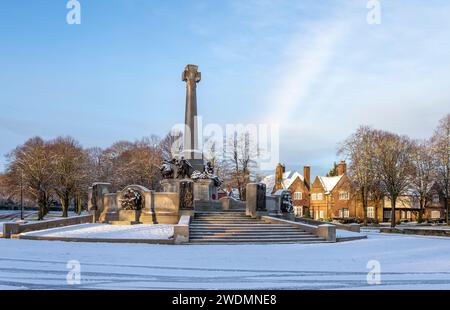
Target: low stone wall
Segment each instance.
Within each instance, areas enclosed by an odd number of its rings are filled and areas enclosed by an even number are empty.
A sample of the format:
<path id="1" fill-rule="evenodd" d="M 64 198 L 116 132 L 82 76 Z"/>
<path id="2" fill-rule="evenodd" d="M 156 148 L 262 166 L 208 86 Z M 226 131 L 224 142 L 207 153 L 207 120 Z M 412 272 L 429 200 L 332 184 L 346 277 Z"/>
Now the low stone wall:
<path id="1" fill-rule="evenodd" d="M 10 238 L 15 235 L 27 232 L 42 230 L 53 228 L 75 225 L 95 222 L 95 215 L 87 215 L 83 216 L 79 216 L 59 219 L 42 221 L 38 222 L 21 224 L 17 223 L 3 223 L 3 238 Z"/>
<path id="2" fill-rule="evenodd" d="M 435 236 L 450 237 L 450 229 L 426 229 L 402 228 L 401 229 L 397 228 L 381 228 L 380 231 L 382 233 L 387 233 L 408 234 L 418 235 L 429 236 Z"/>
<path id="3" fill-rule="evenodd" d="M 219 200 L 221 202 L 223 211 L 224 210 L 245 210 L 246 206 L 246 203 L 243 201 L 238 200 L 232 197 L 224 197 Z"/>
<path id="4" fill-rule="evenodd" d="M 304 218 L 295 218 L 295 221 L 318 226 L 318 225 L 322 225 L 326 224 L 333 225 L 340 229 L 353 232 L 360 232 L 360 224 L 345 224 L 329 222 L 325 222 L 312 219 Z"/>
<path id="5" fill-rule="evenodd" d="M 336 242 L 336 226 L 328 224 L 321 225 L 317 226 L 303 223 L 290 221 L 282 219 L 269 216 L 262 216 L 261 218 L 267 222 L 275 224 L 287 224 L 323 238 L 327 241 L 332 242 Z"/>

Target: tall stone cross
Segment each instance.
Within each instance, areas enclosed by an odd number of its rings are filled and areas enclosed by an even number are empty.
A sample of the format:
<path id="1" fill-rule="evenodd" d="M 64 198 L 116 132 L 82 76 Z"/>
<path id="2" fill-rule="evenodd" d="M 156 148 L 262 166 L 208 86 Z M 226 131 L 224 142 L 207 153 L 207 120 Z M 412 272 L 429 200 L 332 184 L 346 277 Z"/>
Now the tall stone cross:
<path id="1" fill-rule="evenodd" d="M 183 154 L 186 160 L 187 158 L 192 163 L 193 160 L 199 160 L 203 161 L 202 153 L 199 149 L 198 136 L 197 111 L 197 97 L 196 93 L 197 83 L 201 81 L 201 74 L 198 70 L 198 66 L 194 65 L 187 65 L 182 75 L 182 80 L 186 82 L 186 99 L 185 122 L 184 145 L 184 150 Z"/>

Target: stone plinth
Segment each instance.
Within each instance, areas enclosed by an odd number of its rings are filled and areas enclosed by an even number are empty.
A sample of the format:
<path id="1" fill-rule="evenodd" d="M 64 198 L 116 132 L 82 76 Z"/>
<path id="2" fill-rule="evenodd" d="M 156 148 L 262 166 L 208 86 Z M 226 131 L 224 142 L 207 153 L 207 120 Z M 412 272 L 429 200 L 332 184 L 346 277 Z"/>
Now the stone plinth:
<path id="1" fill-rule="evenodd" d="M 120 210 L 118 213 L 120 222 L 125 222 L 136 223 L 140 222 L 141 212 L 142 211 L 128 210 Z"/>
<path id="2" fill-rule="evenodd" d="M 246 214 L 249 216 L 256 217 L 258 211 L 266 211 L 266 186 L 261 183 L 249 183 L 246 187 Z"/>
<path id="3" fill-rule="evenodd" d="M 160 183 L 163 188 L 163 193 L 177 193 L 179 196 L 179 209 L 188 210 L 193 209 L 194 205 L 194 199 L 195 185 L 193 181 L 189 179 L 165 179 Z"/>
<path id="4" fill-rule="evenodd" d="M 218 195 L 217 191 L 217 187 L 214 185 L 214 181 L 209 179 L 202 179 L 194 182 L 194 200 L 197 201 L 206 201 L 217 200 Z"/>
<path id="5" fill-rule="evenodd" d="M 99 211 L 97 212 L 102 212 L 104 208 L 103 197 L 104 195 L 108 194 L 110 189 L 111 185 L 110 183 L 102 183 L 98 182 L 96 183 L 95 183 L 89 188 L 88 193 L 88 211 L 90 212 Z"/>

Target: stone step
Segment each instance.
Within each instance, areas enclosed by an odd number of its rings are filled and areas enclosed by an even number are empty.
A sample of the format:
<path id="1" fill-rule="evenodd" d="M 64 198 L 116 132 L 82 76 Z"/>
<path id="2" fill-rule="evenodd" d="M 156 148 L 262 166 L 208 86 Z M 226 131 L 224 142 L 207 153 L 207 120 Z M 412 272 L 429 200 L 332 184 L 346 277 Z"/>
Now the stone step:
<path id="1" fill-rule="evenodd" d="M 246 216 L 246 212 L 244 211 L 205 211 L 201 212 L 195 212 L 195 215 L 226 215 L 224 216 L 231 215 L 239 215 Z"/>
<path id="2" fill-rule="evenodd" d="M 253 221 L 247 220 L 249 221 L 243 220 L 225 221 L 226 220 L 218 221 L 214 221 L 206 220 L 198 221 L 196 220 L 191 223 L 198 224 L 265 224 L 264 222 L 254 221 Z"/>
<path id="3" fill-rule="evenodd" d="M 295 238 L 275 239 L 269 238 L 265 239 L 247 238 L 222 238 L 218 239 L 191 239 L 190 242 L 195 243 L 324 243 L 325 241 L 321 239 L 315 238 L 303 239 Z"/>
<path id="4" fill-rule="evenodd" d="M 228 219 L 248 219 L 259 220 L 250 217 L 242 216 L 195 216 L 194 219 Z"/>
<path id="5" fill-rule="evenodd" d="M 273 224 L 261 223 L 263 224 L 258 223 L 238 224 L 233 223 L 231 224 L 224 224 L 204 223 L 196 223 L 194 222 L 190 224 L 190 227 L 222 227 L 226 228 L 231 227 L 256 227 L 275 228 L 275 227 L 282 228 L 288 228 L 297 229 L 287 224 Z"/>
<path id="6" fill-rule="evenodd" d="M 235 233 L 242 232 L 253 232 L 257 233 L 261 232 L 280 233 L 294 233 L 298 232 L 303 233 L 307 233 L 305 232 L 300 230 L 290 229 L 190 229 L 190 232 L 206 233 L 210 232 L 214 233 L 227 232 L 237 232 Z"/>
<path id="7" fill-rule="evenodd" d="M 318 238 L 320 237 L 310 234 L 296 234 L 292 235 L 274 234 L 270 234 L 274 239 L 287 238 Z M 199 238 L 207 238 L 205 239 L 218 238 L 218 234 L 206 234 L 204 235 L 192 235 L 192 238 L 198 239 Z M 247 236 L 250 237 L 250 235 L 246 234 L 222 234 L 225 235 L 219 238 L 236 238 L 239 236 L 243 237 Z M 254 234 L 253 238 L 259 238 L 266 237 L 266 235 L 264 234 Z"/>
<path id="8" fill-rule="evenodd" d="M 294 233 L 285 234 L 271 233 L 270 232 L 264 233 L 251 233 L 253 232 L 241 233 L 242 232 L 236 233 L 224 232 L 222 233 L 190 233 L 189 236 L 191 239 L 214 238 L 228 237 L 239 238 L 245 238 L 250 237 L 263 238 L 261 237 L 277 239 L 281 238 L 307 238 L 314 237 L 310 234 Z"/>

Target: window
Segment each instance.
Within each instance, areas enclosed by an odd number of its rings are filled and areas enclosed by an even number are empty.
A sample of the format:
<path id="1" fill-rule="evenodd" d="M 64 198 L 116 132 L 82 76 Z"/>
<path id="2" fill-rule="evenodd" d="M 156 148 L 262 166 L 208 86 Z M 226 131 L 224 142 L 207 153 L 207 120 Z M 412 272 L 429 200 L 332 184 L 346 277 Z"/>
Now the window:
<path id="1" fill-rule="evenodd" d="M 431 211 L 431 218 L 434 219 L 440 219 L 440 211 Z"/>
<path id="2" fill-rule="evenodd" d="M 343 209 L 343 217 L 345 218 L 349 218 L 350 217 L 349 210 L 350 209 Z"/>
<path id="3" fill-rule="evenodd" d="M 373 219 L 375 218 L 375 207 L 368 207 L 367 210 L 367 217 Z"/>
<path id="4" fill-rule="evenodd" d="M 322 210 L 321 209 L 319 219 L 324 219 L 324 211 Z"/>
<path id="5" fill-rule="evenodd" d="M 302 192 L 295 192 L 294 195 L 294 200 L 302 200 Z"/>
<path id="6" fill-rule="evenodd" d="M 322 193 L 318 193 L 317 196 L 317 200 L 323 200 L 323 194 Z"/>
<path id="7" fill-rule="evenodd" d="M 294 209 L 295 215 L 298 217 L 303 217 L 303 207 L 301 206 L 295 206 Z"/>
<path id="8" fill-rule="evenodd" d="M 438 194 L 434 194 L 432 197 L 432 202 L 436 204 L 440 203 L 440 198 Z"/>
<path id="9" fill-rule="evenodd" d="M 317 200 L 317 195 L 318 194 L 315 193 L 311 194 L 311 200 Z"/>
<path id="10" fill-rule="evenodd" d="M 343 191 L 344 192 L 340 192 L 339 195 L 339 200 L 348 200 L 350 199 L 350 195 L 349 192 Z"/>
<path id="11" fill-rule="evenodd" d="M 391 211 L 384 211 L 384 219 L 390 219 L 391 217 Z"/>

